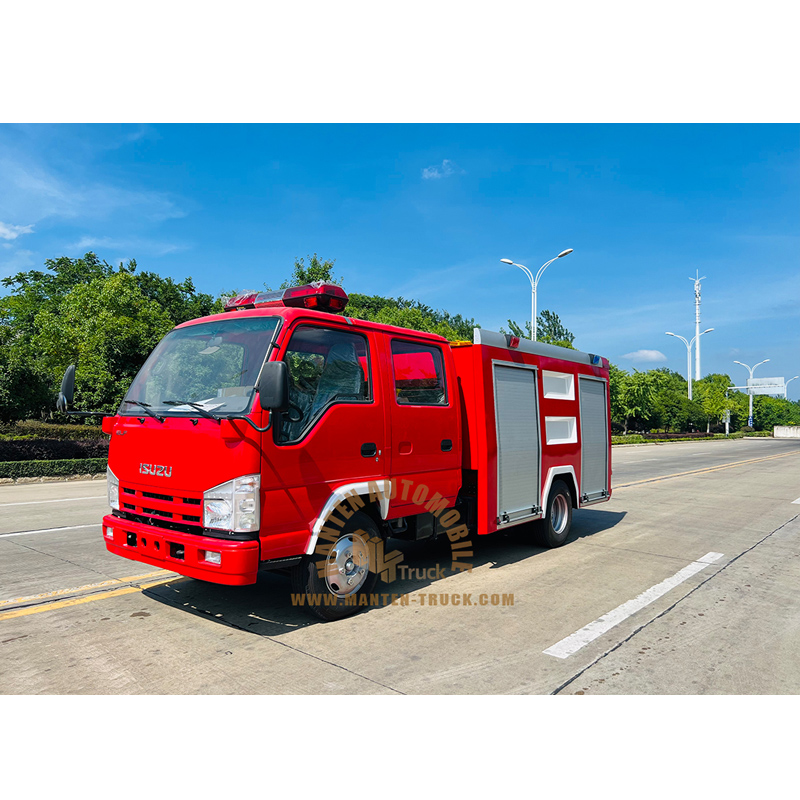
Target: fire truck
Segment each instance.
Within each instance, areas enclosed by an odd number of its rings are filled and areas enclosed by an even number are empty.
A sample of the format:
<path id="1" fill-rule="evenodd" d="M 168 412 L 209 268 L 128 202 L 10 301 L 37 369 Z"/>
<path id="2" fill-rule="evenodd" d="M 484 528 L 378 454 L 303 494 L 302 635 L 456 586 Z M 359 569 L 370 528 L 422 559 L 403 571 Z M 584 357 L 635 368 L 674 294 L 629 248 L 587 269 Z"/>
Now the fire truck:
<path id="1" fill-rule="evenodd" d="M 554 548 L 567 542 L 573 510 L 610 499 L 610 433 L 608 360 L 600 356 L 476 328 L 472 342 L 451 342 L 438 335 L 346 317 L 347 295 L 339 285 L 318 282 L 275 292 L 245 293 L 227 300 L 224 313 L 184 322 L 167 334 L 145 361 L 115 415 L 103 417 L 102 428 L 110 437 L 107 479 L 110 513 L 103 518 L 104 545 L 111 553 L 199 580 L 228 585 L 255 584 L 260 570 L 290 570 L 293 590 L 306 597 L 305 605 L 324 620 L 338 619 L 360 609 L 359 599 L 376 589 L 382 545 L 389 538 L 419 540 L 442 535 L 455 518 L 472 534 L 481 536 L 527 524 L 538 544 Z M 75 376 L 74 364 L 65 374 L 57 407 L 71 414 Z"/>

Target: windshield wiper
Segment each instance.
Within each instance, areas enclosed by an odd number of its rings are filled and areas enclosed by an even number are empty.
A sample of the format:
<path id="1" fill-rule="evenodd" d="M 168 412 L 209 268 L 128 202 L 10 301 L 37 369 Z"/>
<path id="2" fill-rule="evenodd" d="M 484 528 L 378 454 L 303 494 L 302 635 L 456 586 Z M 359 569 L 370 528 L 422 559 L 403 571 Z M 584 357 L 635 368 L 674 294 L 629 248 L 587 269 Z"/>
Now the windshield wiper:
<path id="1" fill-rule="evenodd" d="M 235 420 L 241 420 L 246 422 L 257 431 L 262 433 L 271 429 L 272 425 L 272 414 L 271 410 L 268 426 L 262 428 L 258 426 L 248 417 L 242 414 L 229 414 L 223 417 L 217 416 L 205 409 L 201 405 L 189 401 L 165 400 L 161 404 L 174 406 L 185 405 L 189 406 L 194 409 L 203 416 L 215 420 L 221 424 L 221 420 L 225 419 L 230 421 Z"/>
<path id="2" fill-rule="evenodd" d="M 219 422 L 221 418 L 204 409 L 200 404 L 188 401 L 164 400 L 161 404 L 175 406 L 185 405 L 190 406 L 203 416 L 207 418 L 213 419 Z"/>
<path id="3" fill-rule="evenodd" d="M 156 419 L 163 424 L 164 418 L 160 416 L 154 412 L 150 410 L 150 405 L 146 403 L 140 401 L 126 400 L 121 401 L 126 404 L 133 404 L 139 406 L 150 416 Z"/>

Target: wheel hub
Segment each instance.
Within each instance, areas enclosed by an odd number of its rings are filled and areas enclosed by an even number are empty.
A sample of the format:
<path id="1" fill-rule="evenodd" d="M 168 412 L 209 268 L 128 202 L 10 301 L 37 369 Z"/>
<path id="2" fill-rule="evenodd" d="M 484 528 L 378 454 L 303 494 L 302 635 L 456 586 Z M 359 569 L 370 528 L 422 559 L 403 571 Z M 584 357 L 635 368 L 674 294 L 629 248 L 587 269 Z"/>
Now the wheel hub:
<path id="1" fill-rule="evenodd" d="M 568 518 L 568 509 L 566 499 L 562 494 L 558 494 L 554 500 L 551 512 L 551 522 L 553 530 L 556 534 L 561 534 L 566 526 Z"/>
<path id="2" fill-rule="evenodd" d="M 345 534 L 333 546 L 327 558 L 325 568 L 325 579 L 328 589 L 337 596 L 346 597 L 356 592 L 367 578 L 369 569 L 369 552 L 365 540 L 358 534 Z"/>

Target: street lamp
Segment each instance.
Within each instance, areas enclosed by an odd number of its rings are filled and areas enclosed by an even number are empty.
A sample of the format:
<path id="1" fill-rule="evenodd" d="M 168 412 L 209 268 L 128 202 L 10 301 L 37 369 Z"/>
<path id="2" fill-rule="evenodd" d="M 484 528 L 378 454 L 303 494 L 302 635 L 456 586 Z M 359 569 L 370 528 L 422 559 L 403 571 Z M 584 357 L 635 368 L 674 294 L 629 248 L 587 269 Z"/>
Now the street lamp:
<path id="1" fill-rule="evenodd" d="M 785 382 L 785 399 L 788 399 L 788 392 L 787 388 L 789 383 L 793 380 L 797 379 L 800 375 L 796 376 L 794 376 L 794 377 Z"/>
<path id="2" fill-rule="evenodd" d="M 667 331 L 666 334 L 680 339 L 687 346 L 687 372 L 688 394 L 688 399 L 693 399 L 692 380 L 691 348 L 697 339 L 699 344 L 699 337 L 706 333 L 714 331 L 714 328 L 709 328 L 693 337 L 691 341 L 687 341 L 684 337 Z"/>
<path id="3" fill-rule="evenodd" d="M 557 259 L 568 255 L 574 251 L 570 248 L 563 251 L 553 258 L 545 263 L 538 271 L 535 278 L 530 270 L 526 266 L 516 263 L 509 259 L 501 259 L 500 262 L 515 266 L 523 270 L 530 280 L 532 291 L 532 310 L 531 341 L 537 341 L 537 305 L 536 292 L 538 283 L 541 276 L 547 267 Z"/>
<path id="4" fill-rule="evenodd" d="M 748 427 L 753 427 L 753 400 L 752 387 L 748 387 L 749 401 L 749 406 Z M 766 359 L 761 362 L 756 363 L 752 368 L 740 361 L 734 360 L 734 362 L 748 369 L 750 376 L 750 380 L 752 380 L 754 371 L 758 366 L 771 360 L 770 359 Z"/>

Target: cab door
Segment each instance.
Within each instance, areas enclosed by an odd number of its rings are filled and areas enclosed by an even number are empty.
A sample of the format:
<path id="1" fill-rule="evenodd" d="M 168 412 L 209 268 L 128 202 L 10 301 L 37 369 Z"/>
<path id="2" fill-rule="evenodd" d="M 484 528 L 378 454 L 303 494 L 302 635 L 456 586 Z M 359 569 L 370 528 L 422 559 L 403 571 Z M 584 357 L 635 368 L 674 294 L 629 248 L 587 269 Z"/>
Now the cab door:
<path id="1" fill-rule="evenodd" d="M 282 357 L 289 371 L 289 411 L 276 417 L 274 430 L 264 438 L 265 481 L 274 485 L 273 496 L 289 497 L 293 520 L 281 520 L 286 528 L 298 529 L 313 524 L 334 489 L 344 484 L 373 480 L 384 476 L 386 460 L 385 422 L 380 400 L 381 386 L 373 378 L 377 371 L 375 343 L 371 332 L 303 322 L 293 329 Z M 276 513 L 288 513 L 285 502 L 272 505 Z M 265 515 L 270 514 L 268 497 Z"/>
<path id="2" fill-rule="evenodd" d="M 390 421 L 390 453 L 389 474 L 395 482 L 395 494 L 390 505 L 390 517 L 402 516 L 424 512 L 424 498 L 430 499 L 437 493 L 448 500 L 447 506 L 453 506 L 460 486 L 461 474 L 457 400 L 454 376 L 447 374 L 442 347 L 429 341 L 416 340 L 412 337 L 387 337 L 390 395 L 387 399 Z"/>

